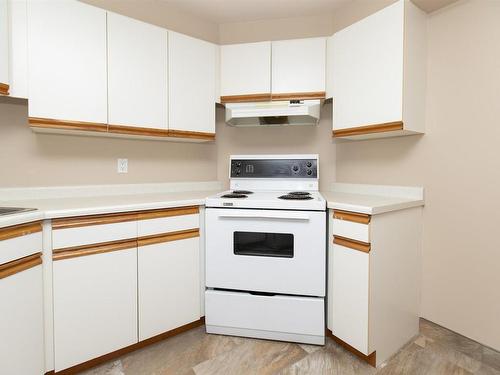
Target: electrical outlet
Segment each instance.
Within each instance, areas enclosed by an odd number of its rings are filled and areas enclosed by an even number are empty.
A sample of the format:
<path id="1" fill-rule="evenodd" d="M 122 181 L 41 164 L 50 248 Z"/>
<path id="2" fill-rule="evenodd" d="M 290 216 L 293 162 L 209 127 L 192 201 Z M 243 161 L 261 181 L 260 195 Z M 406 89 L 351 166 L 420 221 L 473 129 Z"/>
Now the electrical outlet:
<path id="1" fill-rule="evenodd" d="M 118 159 L 117 160 L 117 172 L 120 173 L 128 173 L 128 159 L 124 158 L 120 158 Z"/>

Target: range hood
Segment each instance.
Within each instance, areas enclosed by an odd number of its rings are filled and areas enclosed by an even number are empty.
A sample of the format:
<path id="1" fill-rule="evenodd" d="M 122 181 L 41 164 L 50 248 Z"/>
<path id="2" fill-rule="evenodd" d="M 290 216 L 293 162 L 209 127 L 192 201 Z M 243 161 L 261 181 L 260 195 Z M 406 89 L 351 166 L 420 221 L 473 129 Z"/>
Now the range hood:
<path id="1" fill-rule="evenodd" d="M 229 103 L 225 105 L 226 109 L 226 124 L 233 126 L 268 126 L 291 125 L 317 125 L 320 117 L 320 100 L 292 100 L 290 101 L 256 102 L 252 103 Z"/>

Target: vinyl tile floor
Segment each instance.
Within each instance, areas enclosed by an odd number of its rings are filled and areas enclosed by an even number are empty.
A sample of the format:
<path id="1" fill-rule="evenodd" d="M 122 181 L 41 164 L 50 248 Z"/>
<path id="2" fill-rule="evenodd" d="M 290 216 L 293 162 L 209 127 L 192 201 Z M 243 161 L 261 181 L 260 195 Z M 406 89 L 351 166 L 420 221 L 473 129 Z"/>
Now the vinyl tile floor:
<path id="1" fill-rule="evenodd" d="M 386 363 L 377 369 L 373 368 L 360 360 L 328 338 L 325 346 L 317 346 L 207 334 L 202 326 L 124 356 L 84 372 L 85 375 L 164 375 L 168 374 L 191 375 L 213 375 L 278 374 L 282 375 L 317 374 L 340 374 L 345 375 L 356 374 L 420 374 L 424 375 L 441 374 L 452 375 L 467 374 L 500 375 L 500 353 L 426 320 L 420 319 L 420 334 Z"/>

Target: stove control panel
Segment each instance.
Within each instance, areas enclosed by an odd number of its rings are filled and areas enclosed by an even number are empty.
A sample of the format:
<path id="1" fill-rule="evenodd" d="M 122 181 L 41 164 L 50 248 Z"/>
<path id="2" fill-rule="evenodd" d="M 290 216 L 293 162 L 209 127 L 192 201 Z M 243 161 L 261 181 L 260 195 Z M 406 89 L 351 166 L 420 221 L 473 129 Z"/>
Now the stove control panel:
<path id="1" fill-rule="evenodd" d="M 312 178 L 316 179 L 318 176 L 318 168 L 316 159 L 254 159 L 252 160 L 236 159 L 231 160 L 231 166 L 230 177 L 233 178 Z"/>

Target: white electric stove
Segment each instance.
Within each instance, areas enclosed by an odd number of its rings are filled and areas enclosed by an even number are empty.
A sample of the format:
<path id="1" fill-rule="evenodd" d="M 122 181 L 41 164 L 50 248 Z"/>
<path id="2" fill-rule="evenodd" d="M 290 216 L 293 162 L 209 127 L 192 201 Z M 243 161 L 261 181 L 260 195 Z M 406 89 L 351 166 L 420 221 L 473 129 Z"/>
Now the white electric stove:
<path id="1" fill-rule="evenodd" d="M 318 191 L 319 174 L 318 155 L 232 155 L 230 162 L 230 190 L 206 199 L 206 288 L 205 315 L 207 332 L 316 344 L 324 344 L 324 311 L 326 256 L 326 202 Z"/>

